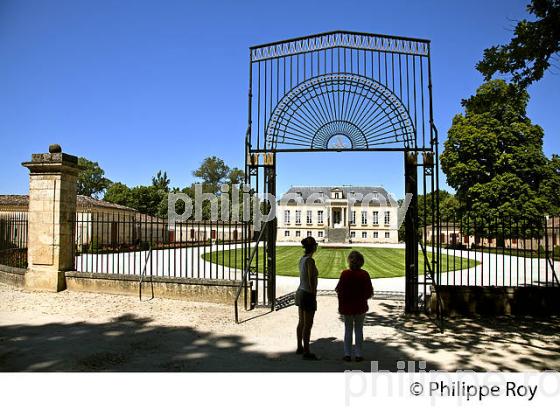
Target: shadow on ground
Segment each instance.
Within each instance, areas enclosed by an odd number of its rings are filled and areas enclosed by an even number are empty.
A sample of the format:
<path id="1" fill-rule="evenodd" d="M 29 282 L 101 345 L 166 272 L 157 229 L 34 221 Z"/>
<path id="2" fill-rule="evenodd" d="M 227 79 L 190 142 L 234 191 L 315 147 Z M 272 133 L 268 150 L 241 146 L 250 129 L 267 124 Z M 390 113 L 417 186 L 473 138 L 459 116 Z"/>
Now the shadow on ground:
<path id="1" fill-rule="evenodd" d="M 235 335 L 220 335 L 197 331 L 190 327 L 174 327 L 152 326 L 150 319 L 125 314 L 110 322 L 97 324 L 85 322 L 65 323 L 54 323 L 36 326 L 24 325 L 0 326 L 0 371 L 225 371 L 343 371 L 347 369 L 370 371 L 370 362 L 348 363 L 341 361 L 342 342 L 333 338 L 323 338 L 313 342 L 314 351 L 323 358 L 319 361 L 306 361 L 292 352 L 268 354 L 258 351 L 258 346 L 253 346 L 242 337 Z M 406 359 L 402 351 L 372 341 L 367 349 L 380 359 L 379 368 L 394 371 L 396 361 Z"/>
<path id="2" fill-rule="evenodd" d="M 334 337 L 321 337 L 313 342 L 313 350 L 323 358 L 317 362 L 304 361 L 292 351 L 284 351 L 274 345 L 274 339 L 263 339 L 263 345 L 254 343 L 259 337 L 245 337 L 258 329 L 251 327 L 257 321 L 264 321 L 263 326 L 274 326 L 282 312 L 277 312 L 249 321 L 233 330 L 214 333 L 201 331 L 189 326 L 172 326 L 158 324 L 149 317 L 129 314 L 116 317 L 111 321 L 99 323 L 86 322 L 0 325 L 0 371 L 204 371 L 335 372 L 350 370 L 371 371 L 371 362 L 347 363 L 341 360 L 342 340 Z M 445 322 L 445 331 L 442 335 L 432 320 L 424 315 L 404 315 L 402 301 L 377 301 L 373 311 L 367 313 L 365 322 L 367 339 L 363 348 L 367 358 L 377 361 L 377 370 L 397 371 L 397 362 L 426 360 L 426 370 L 446 370 L 503 371 L 560 369 L 560 318 L 507 317 L 497 318 L 448 318 Z M 321 321 L 329 319 L 325 313 Z M 324 303 L 335 303 L 325 298 Z"/>
<path id="3" fill-rule="evenodd" d="M 484 316 L 445 318 L 443 322 L 443 333 L 434 330 L 440 323 L 425 315 L 404 315 L 402 304 L 379 302 L 381 313 L 373 312 L 366 313 L 365 326 L 380 326 L 395 329 L 401 338 L 398 344 L 405 345 L 410 349 L 421 352 L 427 357 L 436 355 L 453 357 L 454 369 L 478 371 L 486 371 L 490 368 L 502 371 L 517 371 L 521 366 L 527 370 L 553 370 L 560 371 L 560 317 L 533 317 L 529 316 L 519 317 L 510 316 L 498 317 L 488 317 Z"/>

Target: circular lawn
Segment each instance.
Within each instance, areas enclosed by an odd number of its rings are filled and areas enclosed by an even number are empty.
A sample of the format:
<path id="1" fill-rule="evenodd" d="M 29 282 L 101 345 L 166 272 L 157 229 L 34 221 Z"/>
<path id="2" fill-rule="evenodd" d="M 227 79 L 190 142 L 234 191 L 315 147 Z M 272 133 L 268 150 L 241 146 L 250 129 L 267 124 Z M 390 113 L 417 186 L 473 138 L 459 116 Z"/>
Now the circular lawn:
<path id="1" fill-rule="evenodd" d="M 314 256 L 319 273 L 320 278 L 339 278 L 341 271 L 347 267 L 346 257 L 352 249 L 363 253 L 365 260 L 364 268 L 372 278 L 383 278 L 404 276 L 405 270 L 405 249 L 395 248 L 344 247 L 337 248 L 320 246 Z M 276 253 L 277 274 L 285 276 L 299 276 L 298 263 L 303 253 L 301 246 L 277 246 Z M 226 251 L 207 253 L 203 255 L 204 259 L 218 264 L 242 269 L 242 252 L 238 251 Z M 446 258 L 442 258 L 442 272 L 464 269 L 474 267 L 477 263 L 476 261 L 458 257 L 454 258 L 450 257 L 448 262 Z M 419 273 L 424 274 L 423 254 L 420 250 L 419 255 Z M 261 272 L 263 268 L 263 255 L 262 248 L 259 252 L 258 268 Z M 431 252 L 427 255 L 431 259 Z"/>

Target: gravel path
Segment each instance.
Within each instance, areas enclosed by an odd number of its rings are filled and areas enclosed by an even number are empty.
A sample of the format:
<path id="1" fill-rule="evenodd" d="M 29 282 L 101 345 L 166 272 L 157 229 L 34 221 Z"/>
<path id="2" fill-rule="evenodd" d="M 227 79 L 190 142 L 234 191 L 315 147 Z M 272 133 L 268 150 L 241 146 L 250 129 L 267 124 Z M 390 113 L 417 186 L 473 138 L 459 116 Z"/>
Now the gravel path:
<path id="1" fill-rule="evenodd" d="M 141 302 L 134 297 L 69 292 L 52 293 L 30 292 L 0 284 L 0 371 L 318 371 L 369 370 L 371 362 L 348 363 L 341 361 L 343 325 L 337 313 L 337 300 L 331 296 L 321 296 L 312 336 L 314 349 L 323 359 L 317 362 L 307 362 L 294 354 L 294 329 L 297 319 L 297 308 L 290 307 L 271 313 L 259 310 L 241 313 L 245 322 L 240 325 L 233 324 L 232 306 L 159 299 Z M 403 314 L 402 302 L 375 300 L 366 320 L 364 352 L 367 360 L 377 361 L 380 369 L 397 370 L 397 361 L 425 360 L 429 369 L 512 370 L 560 370 L 560 319 L 502 318 L 493 320 L 456 319 L 446 321 L 446 332 L 441 334 L 431 320 L 423 315 L 410 317 Z"/>

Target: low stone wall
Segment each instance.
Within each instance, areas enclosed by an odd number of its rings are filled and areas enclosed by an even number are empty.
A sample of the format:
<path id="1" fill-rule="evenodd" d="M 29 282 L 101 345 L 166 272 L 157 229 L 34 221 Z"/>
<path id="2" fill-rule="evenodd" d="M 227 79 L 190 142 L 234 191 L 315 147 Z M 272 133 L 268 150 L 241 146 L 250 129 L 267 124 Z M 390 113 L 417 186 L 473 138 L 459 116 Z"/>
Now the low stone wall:
<path id="1" fill-rule="evenodd" d="M 10 285 L 18 287 L 24 287 L 24 281 L 25 277 L 26 269 L 12 267 L 4 265 L 0 265 L 0 283 L 4 283 Z"/>
<path id="2" fill-rule="evenodd" d="M 154 297 L 218 303 L 233 304 L 240 281 L 224 280 L 214 280 L 190 278 L 180 278 L 158 277 L 144 277 L 142 287 L 142 298 L 150 298 L 153 283 Z M 78 291 L 139 296 L 139 285 L 140 277 L 136 275 L 122 275 L 76 272 L 66 272 L 66 288 L 71 291 Z"/>
<path id="3" fill-rule="evenodd" d="M 536 316 L 560 314 L 560 287 L 538 287 L 534 286 L 522 287 L 504 287 L 458 286 L 446 285 L 431 289 L 429 304 L 431 311 L 435 313 L 436 305 L 436 298 L 440 298 L 443 314 L 448 316 L 489 315 L 497 316 L 502 315 L 532 315 Z"/>

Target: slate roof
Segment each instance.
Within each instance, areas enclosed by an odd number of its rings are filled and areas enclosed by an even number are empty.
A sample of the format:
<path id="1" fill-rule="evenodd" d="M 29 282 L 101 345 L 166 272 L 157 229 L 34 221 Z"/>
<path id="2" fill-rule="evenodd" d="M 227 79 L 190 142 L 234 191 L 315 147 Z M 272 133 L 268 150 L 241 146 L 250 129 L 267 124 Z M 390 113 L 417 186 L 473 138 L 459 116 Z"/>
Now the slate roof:
<path id="1" fill-rule="evenodd" d="M 343 185 L 341 186 L 293 186 L 281 197 L 280 202 L 283 204 L 294 197 L 294 194 L 306 201 L 313 194 L 318 195 L 314 198 L 323 200 L 336 201 L 340 199 L 332 199 L 330 194 L 337 191 L 342 193 L 342 200 L 354 198 L 357 205 L 361 205 L 360 195 L 364 198 L 367 194 L 371 200 L 371 205 L 376 206 L 385 205 L 388 201 L 391 206 L 398 206 L 397 201 L 387 192 L 385 188 L 376 186 L 359 186 Z M 373 195 L 377 193 L 380 201 L 375 201 Z M 289 204 L 294 204 L 293 199 Z"/>

